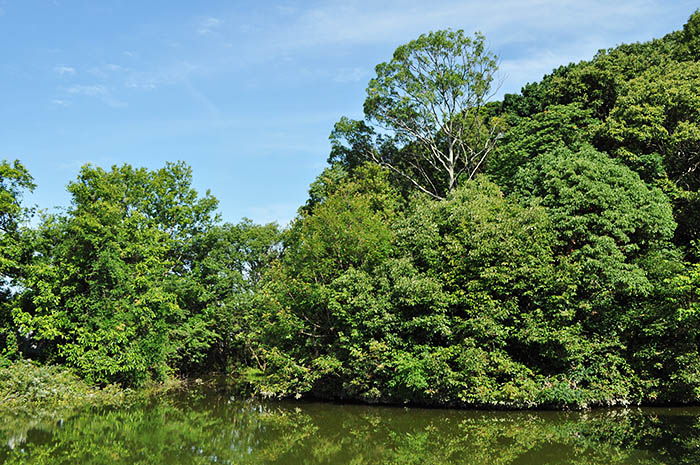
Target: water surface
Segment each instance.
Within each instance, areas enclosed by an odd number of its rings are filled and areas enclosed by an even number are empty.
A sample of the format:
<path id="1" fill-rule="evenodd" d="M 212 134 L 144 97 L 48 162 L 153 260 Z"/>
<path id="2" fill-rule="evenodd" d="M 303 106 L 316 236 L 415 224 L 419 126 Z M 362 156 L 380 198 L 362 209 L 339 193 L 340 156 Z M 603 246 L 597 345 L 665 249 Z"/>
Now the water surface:
<path id="1" fill-rule="evenodd" d="M 499 412 L 363 406 L 320 403 L 238 401 L 232 397 L 199 390 L 193 391 L 121 409 L 104 409 L 48 421 L 17 418 L 0 418 L 0 463 L 20 464 L 368 464 L 700 464 L 700 408 L 594 410 L 586 412 Z"/>

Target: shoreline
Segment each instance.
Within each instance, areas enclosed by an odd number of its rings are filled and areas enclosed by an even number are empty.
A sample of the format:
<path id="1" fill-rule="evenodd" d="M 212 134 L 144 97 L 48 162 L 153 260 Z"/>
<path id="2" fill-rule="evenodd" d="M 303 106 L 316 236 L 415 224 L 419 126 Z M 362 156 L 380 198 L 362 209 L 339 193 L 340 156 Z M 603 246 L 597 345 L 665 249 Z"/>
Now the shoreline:
<path id="1" fill-rule="evenodd" d="M 372 402 L 366 400 L 313 395 L 278 397 L 246 394 L 225 381 L 226 377 L 220 374 L 213 374 L 203 377 L 171 377 L 162 382 L 152 381 L 138 388 L 124 388 L 113 384 L 101 387 L 90 385 L 76 375 L 69 369 L 59 365 L 42 365 L 24 359 L 0 368 L 0 416 L 45 419 L 53 419 L 70 416 L 90 408 L 118 408 L 179 392 L 205 390 L 218 395 L 230 395 L 234 400 L 267 403 L 280 403 L 351 405 L 397 409 L 401 408 L 455 411 L 511 412 L 583 412 L 645 408 L 675 409 L 690 408 L 700 408 L 700 403 L 666 402 L 627 402 L 620 399 L 617 404 L 593 403 L 582 405 L 572 405 L 536 404 L 526 405 L 499 403 L 452 403 L 404 402 L 387 400 Z"/>

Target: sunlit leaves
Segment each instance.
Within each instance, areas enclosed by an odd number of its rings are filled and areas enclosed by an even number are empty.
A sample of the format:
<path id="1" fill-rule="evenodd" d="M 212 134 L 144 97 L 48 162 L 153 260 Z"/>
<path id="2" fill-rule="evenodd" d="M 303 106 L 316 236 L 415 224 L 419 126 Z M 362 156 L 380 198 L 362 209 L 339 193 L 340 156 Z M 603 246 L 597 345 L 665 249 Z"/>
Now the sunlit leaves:
<path id="1" fill-rule="evenodd" d="M 33 257 L 19 283 L 22 291 L 16 302 L 13 315 L 21 336 L 36 348 L 42 358 L 66 363 L 91 382 L 120 382 L 124 384 L 138 384 L 150 376 L 161 378 L 172 371 L 171 361 L 178 348 L 171 331 L 192 321 L 194 309 L 183 308 L 174 283 L 192 268 L 193 245 L 198 235 L 211 225 L 217 200 L 208 195 L 200 199 L 191 187 L 191 170 L 180 162 L 155 171 L 135 169 L 128 165 L 105 170 L 88 166 L 83 167 L 77 180 L 68 185 L 73 202 L 66 215 L 47 216 L 38 228 Z M 194 330 L 190 338 L 198 338 Z"/>

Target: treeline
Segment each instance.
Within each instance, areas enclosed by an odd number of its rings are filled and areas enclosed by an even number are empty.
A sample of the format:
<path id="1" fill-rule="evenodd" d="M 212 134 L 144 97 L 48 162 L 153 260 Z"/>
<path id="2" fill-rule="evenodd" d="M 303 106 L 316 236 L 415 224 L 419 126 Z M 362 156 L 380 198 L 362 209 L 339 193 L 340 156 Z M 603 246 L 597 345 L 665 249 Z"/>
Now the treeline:
<path id="1" fill-rule="evenodd" d="M 0 272 L 4 277 L 0 306 L 0 364 L 23 358 L 69 367 L 91 383 L 137 386 L 147 380 L 224 371 L 237 387 L 268 396 L 311 396 L 332 399 L 448 406 L 582 406 L 636 403 L 696 403 L 700 395 L 700 13 L 694 13 L 683 29 L 656 40 L 600 51 L 592 60 L 564 66 L 498 102 L 487 102 L 497 63 L 479 34 L 469 37 L 458 31 L 437 31 L 398 48 L 391 61 L 377 65 L 377 77 L 369 82 L 364 121 L 342 118 L 333 130 L 329 165 L 310 187 L 308 200 L 289 227 L 281 231 L 276 225 L 220 224 L 215 197 L 192 190 L 190 169 L 181 162 L 153 171 L 124 165 L 107 170 L 87 165 L 68 187 L 73 203 L 64 213 L 43 215 L 36 228 L 25 226 L 30 211 L 22 203 L 22 193 L 33 188 L 31 176 L 20 162 L 0 164 Z"/>

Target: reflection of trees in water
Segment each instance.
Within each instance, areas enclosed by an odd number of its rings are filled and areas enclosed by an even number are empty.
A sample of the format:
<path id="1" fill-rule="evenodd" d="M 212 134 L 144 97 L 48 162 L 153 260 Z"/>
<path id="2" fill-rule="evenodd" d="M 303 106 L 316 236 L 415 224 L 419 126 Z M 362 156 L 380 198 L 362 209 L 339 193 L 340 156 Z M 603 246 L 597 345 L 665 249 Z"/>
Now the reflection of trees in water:
<path id="1" fill-rule="evenodd" d="M 700 463 L 700 413 L 675 410 L 616 410 L 581 413 L 529 412 L 479 412 L 307 404 L 235 402 L 222 397 L 189 396 L 121 410 L 108 410 L 75 416 L 61 424 L 41 424 L 28 431 L 2 437 L 5 447 L 0 450 L 0 462 L 11 464 L 111 463 L 150 464 L 206 463 L 247 464 L 277 463 L 282 464 L 529 464 L 592 464 L 693 464 Z"/>
<path id="2" fill-rule="evenodd" d="M 647 452 L 658 459 L 640 463 L 689 464 L 700 464 L 700 410 L 668 409 L 655 409 L 653 410 L 623 410 L 606 414 L 589 421 L 583 422 L 576 428 L 582 439 L 581 446 L 589 448 L 601 443 L 623 450 L 633 448 Z"/>

